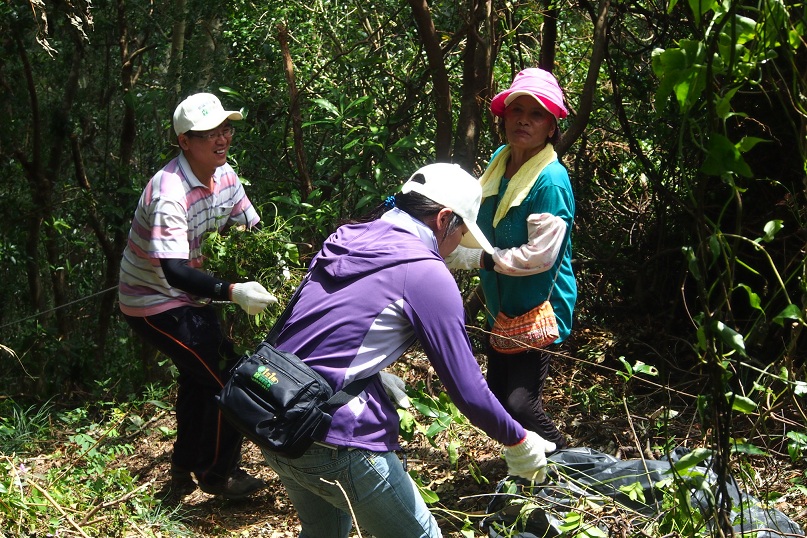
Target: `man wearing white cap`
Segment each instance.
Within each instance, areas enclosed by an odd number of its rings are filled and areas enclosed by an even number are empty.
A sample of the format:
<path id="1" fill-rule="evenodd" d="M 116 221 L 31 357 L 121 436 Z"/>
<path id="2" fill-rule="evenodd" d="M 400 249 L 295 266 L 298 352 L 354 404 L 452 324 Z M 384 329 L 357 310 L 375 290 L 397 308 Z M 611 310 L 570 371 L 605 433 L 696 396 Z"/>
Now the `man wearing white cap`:
<path id="1" fill-rule="evenodd" d="M 221 416 L 214 398 L 227 379 L 229 368 L 238 356 L 219 325 L 217 314 L 210 305 L 211 299 L 235 302 L 250 315 L 257 314 L 277 299 L 258 282 L 230 283 L 203 272 L 201 246 L 204 233 L 222 231 L 233 225 L 252 227 L 258 224 L 259 217 L 246 195 L 237 175 L 226 160 L 235 129 L 230 122 L 243 119 L 241 112 L 225 110 L 217 97 L 208 93 L 197 93 L 182 101 L 174 112 L 173 123 L 181 153 L 152 177 L 145 188 L 137 205 L 120 269 L 119 304 L 124 317 L 135 333 L 172 359 L 179 372 L 176 408 L 177 432 L 171 467 L 171 492 L 185 495 L 196 488 L 191 472 L 202 491 L 232 499 L 244 498 L 265 487 L 264 482 L 249 475 L 239 468 L 242 437 Z"/>

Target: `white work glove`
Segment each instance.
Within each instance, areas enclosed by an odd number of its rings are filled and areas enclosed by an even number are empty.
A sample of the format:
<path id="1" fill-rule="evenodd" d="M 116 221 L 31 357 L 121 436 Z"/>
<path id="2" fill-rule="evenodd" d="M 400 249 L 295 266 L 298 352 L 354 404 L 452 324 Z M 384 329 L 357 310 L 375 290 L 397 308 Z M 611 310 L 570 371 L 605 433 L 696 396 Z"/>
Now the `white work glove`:
<path id="1" fill-rule="evenodd" d="M 383 371 L 380 371 L 379 376 L 382 384 L 390 400 L 396 405 L 401 408 L 409 408 L 411 405 L 405 390 L 405 383 L 401 378 L 394 374 Z"/>
<path id="2" fill-rule="evenodd" d="M 504 447 L 504 457 L 506 461 L 509 475 L 521 477 L 539 484 L 546 480 L 546 468 L 547 464 L 546 453 L 556 450 L 555 444 L 542 438 L 536 432 L 528 431 L 526 437 L 518 444 Z"/>
<path id="3" fill-rule="evenodd" d="M 479 269 L 481 266 L 481 257 L 483 249 L 469 248 L 459 245 L 456 249 L 445 258 L 445 262 L 449 269 Z"/>
<path id="4" fill-rule="evenodd" d="M 260 283 L 253 281 L 243 283 L 239 283 L 234 285 L 231 293 L 232 301 L 237 304 L 250 315 L 255 315 L 260 313 L 270 304 L 277 303 L 277 298 L 266 290 Z"/>

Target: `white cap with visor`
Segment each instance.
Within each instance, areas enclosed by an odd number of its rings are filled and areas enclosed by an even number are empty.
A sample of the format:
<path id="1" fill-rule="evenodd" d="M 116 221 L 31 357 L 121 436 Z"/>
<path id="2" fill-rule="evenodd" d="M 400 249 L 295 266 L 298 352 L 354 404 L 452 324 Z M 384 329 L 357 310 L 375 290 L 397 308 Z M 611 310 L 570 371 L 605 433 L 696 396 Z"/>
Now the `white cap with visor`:
<path id="1" fill-rule="evenodd" d="M 416 192 L 450 209 L 456 214 L 461 217 L 469 232 L 483 250 L 492 254 L 493 248 L 478 226 L 476 222 L 482 196 L 482 189 L 478 180 L 465 171 L 459 165 L 447 163 L 434 163 L 418 169 L 401 188 L 401 193 Z"/>
<path id="2" fill-rule="evenodd" d="M 198 93 L 188 97 L 179 104 L 175 110 L 173 117 L 173 124 L 176 134 L 180 135 L 189 131 L 205 131 L 216 128 L 227 119 L 234 120 L 244 119 L 242 113 L 238 111 L 226 111 L 217 96 L 209 93 Z"/>

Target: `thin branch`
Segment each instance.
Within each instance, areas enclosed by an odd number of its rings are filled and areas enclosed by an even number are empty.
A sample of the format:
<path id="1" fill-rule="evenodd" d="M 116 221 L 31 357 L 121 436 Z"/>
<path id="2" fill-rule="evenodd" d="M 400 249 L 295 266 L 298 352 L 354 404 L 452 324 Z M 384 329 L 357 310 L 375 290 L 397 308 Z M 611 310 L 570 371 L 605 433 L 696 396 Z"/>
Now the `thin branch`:
<path id="1" fill-rule="evenodd" d="M 90 538 L 82 529 L 63 509 L 50 495 L 47 491 L 33 481 L 26 482 L 39 491 L 57 510 L 77 531 L 82 537 L 86 538 Z"/>
<path id="2" fill-rule="evenodd" d="M 362 537 L 361 531 L 349 498 L 346 492 L 341 484 L 338 480 L 332 482 L 320 477 L 320 481 L 324 482 L 324 483 L 338 487 L 344 498 L 348 506 L 348 509 L 354 522 L 354 526 L 359 538 L 363 538 Z"/>
<path id="3" fill-rule="evenodd" d="M 82 525 L 86 525 L 89 519 L 99 511 L 108 508 L 126 501 L 143 490 L 151 486 L 153 484 L 152 480 L 145 483 L 113 500 L 94 506 L 90 511 L 86 513 L 80 524 Z"/>
<path id="4" fill-rule="evenodd" d="M 305 158 L 302 125 L 302 120 L 292 58 L 288 42 L 288 28 L 283 24 L 278 24 L 277 29 L 278 41 L 282 51 L 283 63 L 287 81 L 289 87 L 290 115 L 292 123 L 294 151 L 298 170 L 300 187 L 303 201 L 313 192 L 313 185 Z"/>

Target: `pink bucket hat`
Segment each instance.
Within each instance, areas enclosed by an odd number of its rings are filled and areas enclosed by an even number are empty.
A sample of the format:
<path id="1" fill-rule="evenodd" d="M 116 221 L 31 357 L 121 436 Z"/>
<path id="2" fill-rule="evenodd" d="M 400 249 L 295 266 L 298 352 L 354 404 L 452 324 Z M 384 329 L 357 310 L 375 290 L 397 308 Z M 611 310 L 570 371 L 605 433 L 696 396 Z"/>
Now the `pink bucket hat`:
<path id="1" fill-rule="evenodd" d="M 566 117 L 568 112 L 564 105 L 563 93 L 555 77 L 549 72 L 539 68 L 527 68 L 518 73 L 515 77 L 509 89 L 502 91 L 495 96 L 491 103 L 491 110 L 493 114 L 500 117 L 504 116 L 505 108 L 516 98 L 523 95 L 529 95 L 535 99 L 558 120 Z"/>

